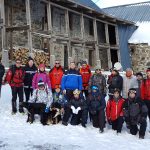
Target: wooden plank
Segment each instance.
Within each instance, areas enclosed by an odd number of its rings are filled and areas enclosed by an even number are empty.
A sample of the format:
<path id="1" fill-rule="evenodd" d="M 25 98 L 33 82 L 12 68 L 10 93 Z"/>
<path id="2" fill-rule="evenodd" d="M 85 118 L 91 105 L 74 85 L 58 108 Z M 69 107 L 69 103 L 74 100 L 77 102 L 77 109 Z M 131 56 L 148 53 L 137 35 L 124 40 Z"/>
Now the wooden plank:
<path id="1" fill-rule="evenodd" d="M 26 26 L 14 26 L 6 27 L 6 32 L 12 31 L 10 32 L 15 31 L 28 30 L 29 29 L 29 25 L 24 25 Z"/>

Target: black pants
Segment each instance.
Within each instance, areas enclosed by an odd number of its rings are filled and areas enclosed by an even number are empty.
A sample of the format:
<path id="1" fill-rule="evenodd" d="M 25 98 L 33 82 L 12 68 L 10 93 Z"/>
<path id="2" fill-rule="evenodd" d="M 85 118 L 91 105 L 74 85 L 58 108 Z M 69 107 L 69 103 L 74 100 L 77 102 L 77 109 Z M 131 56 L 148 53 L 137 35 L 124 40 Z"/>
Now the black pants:
<path id="1" fill-rule="evenodd" d="M 31 97 L 33 93 L 33 89 L 29 87 L 30 88 L 24 88 L 24 89 L 26 100 L 27 103 L 30 98 L 30 95 Z"/>
<path id="2" fill-rule="evenodd" d="M 145 130 L 146 132 L 147 123 L 145 119 L 144 121 L 139 124 L 140 126 L 139 135 L 141 136 L 145 136 Z M 130 125 L 130 132 L 132 135 L 136 135 L 138 131 L 138 126 L 136 125 Z"/>
<path id="3" fill-rule="evenodd" d="M 27 122 L 30 121 L 32 124 L 34 120 L 34 116 L 35 114 L 39 114 L 40 116 L 40 122 L 44 125 L 48 124 L 47 123 L 47 120 L 48 116 L 46 112 L 45 114 L 45 111 L 46 105 L 42 103 L 28 103 L 28 110 L 29 112 Z"/>
<path id="4" fill-rule="evenodd" d="M 144 100 L 145 103 L 148 109 L 148 115 L 150 121 L 150 100 Z"/>
<path id="5" fill-rule="evenodd" d="M 12 112 L 16 113 L 17 111 L 17 104 L 16 102 L 17 98 L 17 94 L 19 98 L 19 112 L 23 112 L 23 106 L 22 108 L 23 98 L 23 87 L 11 87 L 12 93 Z"/>
<path id="6" fill-rule="evenodd" d="M 91 116 L 93 124 L 93 127 L 100 128 L 100 130 L 104 130 L 103 129 L 105 126 L 105 113 L 103 109 L 101 109 L 101 110 L 96 113 L 98 114 L 93 115 L 92 113 Z"/>
<path id="7" fill-rule="evenodd" d="M 1 96 L 1 92 L 2 84 L 0 80 L 0 82 L 0 98 Z"/>
<path id="8" fill-rule="evenodd" d="M 122 128 L 124 121 L 123 117 L 119 117 L 119 118 L 113 121 L 112 122 L 112 129 L 117 131 L 117 133 L 121 133 Z"/>
<path id="9" fill-rule="evenodd" d="M 70 121 L 71 125 L 77 125 L 81 123 L 81 124 L 85 125 L 87 123 L 88 111 L 89 110 L 83 109 L 85 110 L 80 110 L 78 114 L 73 114 L 71 108 L 70 109 L 67 105 L 65 108 L 65 112 L 63 117 L 63 121 L 67 123 L 68 123 L 68 121 L 71 115 L 72 115 L 71 122 Z"/>

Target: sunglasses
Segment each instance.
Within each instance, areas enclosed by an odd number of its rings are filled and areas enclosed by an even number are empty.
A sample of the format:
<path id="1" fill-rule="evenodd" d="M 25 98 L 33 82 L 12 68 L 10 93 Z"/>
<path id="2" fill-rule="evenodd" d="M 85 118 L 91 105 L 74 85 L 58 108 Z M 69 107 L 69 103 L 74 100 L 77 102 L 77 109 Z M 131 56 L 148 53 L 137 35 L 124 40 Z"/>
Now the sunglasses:
<path id="1" fill-rule="evenodd" d="M 130 90 L 129 93 L 133 93 L 136 94 L 136 91 L 132 90 Z"/>
<path id="2" fill-rule="evenodd" d="M 101 69 L 96 69 L 96 71 L 101 71 Z"/>
<path id="3" fill-rule="evenodd" d="M 57 64 L 61 64 L 59 63 L 54 63 Z"/>
<path id="4" fill-rule="evenodd" d="M 21 64 L 21 62 L 16 62 L 16 64 Z"/>

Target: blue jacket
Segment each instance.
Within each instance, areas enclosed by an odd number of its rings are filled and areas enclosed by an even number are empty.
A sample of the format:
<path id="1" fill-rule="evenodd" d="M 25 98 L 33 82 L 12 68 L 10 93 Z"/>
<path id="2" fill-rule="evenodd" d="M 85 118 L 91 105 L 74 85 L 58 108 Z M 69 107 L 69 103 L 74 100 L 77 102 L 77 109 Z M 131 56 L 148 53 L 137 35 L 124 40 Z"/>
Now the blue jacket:
<path id="1" fill-rule="evenodd" d="M 78 71 L 74 69 L 69 69 L 65 74 L 62 79 L 61 86 L 62 90 L 70 89 L 71 90 L 76 90 L 74 89 L 82 90 L 82 78 L 79 72 L 80 71 Z"/>

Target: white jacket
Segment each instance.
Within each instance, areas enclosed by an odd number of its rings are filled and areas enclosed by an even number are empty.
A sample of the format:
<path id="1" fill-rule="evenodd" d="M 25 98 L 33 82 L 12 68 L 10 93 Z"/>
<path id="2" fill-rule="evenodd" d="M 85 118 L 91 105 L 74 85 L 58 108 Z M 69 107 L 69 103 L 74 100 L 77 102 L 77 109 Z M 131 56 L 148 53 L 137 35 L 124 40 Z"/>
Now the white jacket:
<path id="1" fill-rule="evenodd" d="M 44 89 L 44 90 L 35 89 L 33 92 L 33 94 L 30 100 L 29 99 L 29 103 L 42 103 L 46 104 L 46 107 L 50 107 L 53 101 L 52 93 L 51 90 L 47 89 L 48 90 Z"/>
<path id="2" fill-rule="evenodd" d="M 126 99 L 127 97 L 128 99 L 128 92 L 130 88 L 137 88 L 137 80 L 135 76 L 133 75 L 129 78 L 128 78 L 125 76 L 123 76 L 123 84 L 122 97 Z"/>

